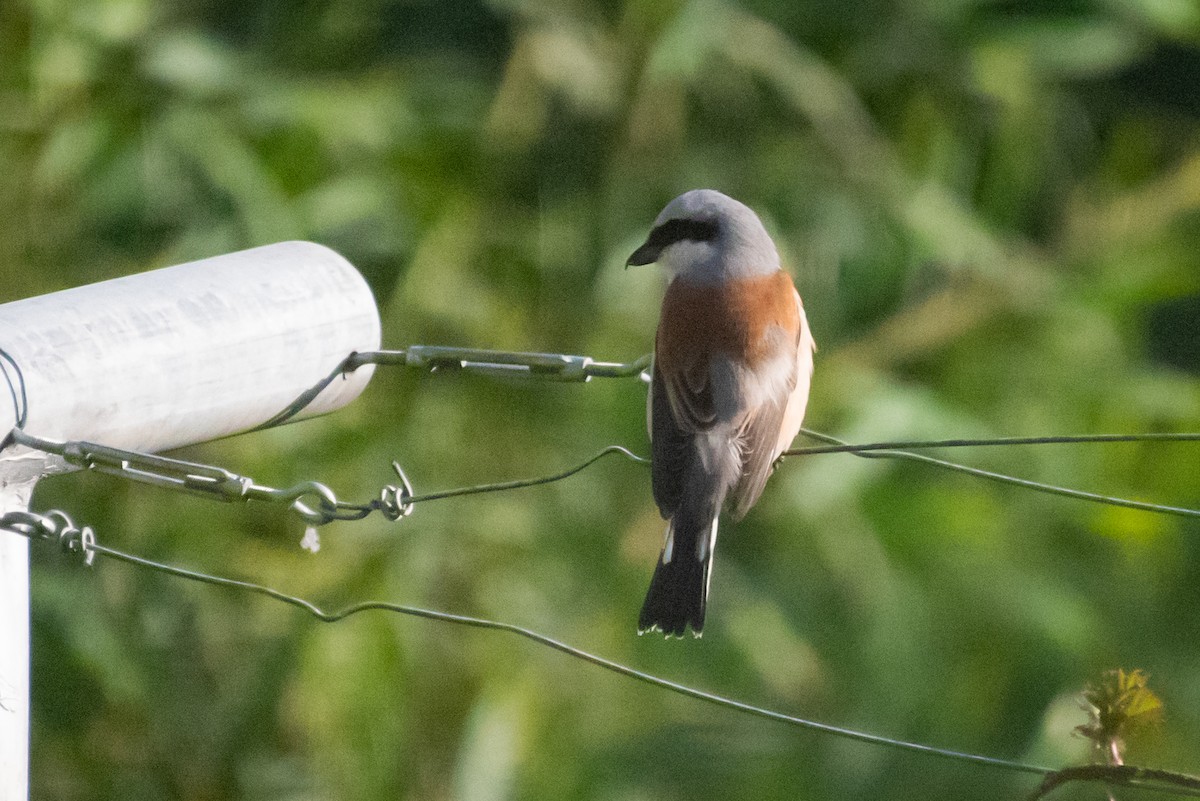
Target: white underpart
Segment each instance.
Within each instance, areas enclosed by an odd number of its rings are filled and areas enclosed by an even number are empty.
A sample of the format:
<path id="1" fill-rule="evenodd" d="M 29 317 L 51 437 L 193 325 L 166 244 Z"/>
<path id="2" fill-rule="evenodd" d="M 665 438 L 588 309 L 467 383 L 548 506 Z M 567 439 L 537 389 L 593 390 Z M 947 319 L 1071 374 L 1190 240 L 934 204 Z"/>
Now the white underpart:
<path id="1" fill-rule="evenodd" d="M 670 563 L 673 557 L 674 543 L 674 536 L 672 523 L 668 523 L 661 560 L 664 565 Z"/>
<path id="2" fill-rule="evenodd" d="M 801 336 L 796 357 L 796 384 L 787 403 L 775 452 L 776 457 L 790 446 L 802 426 L 808 400 L 813 369 L 813 357 L 816 350 L 816 345 L 809 328 L 803 307 L 797 294 L 796 298 L 799 309 L 801 328 Z"/>

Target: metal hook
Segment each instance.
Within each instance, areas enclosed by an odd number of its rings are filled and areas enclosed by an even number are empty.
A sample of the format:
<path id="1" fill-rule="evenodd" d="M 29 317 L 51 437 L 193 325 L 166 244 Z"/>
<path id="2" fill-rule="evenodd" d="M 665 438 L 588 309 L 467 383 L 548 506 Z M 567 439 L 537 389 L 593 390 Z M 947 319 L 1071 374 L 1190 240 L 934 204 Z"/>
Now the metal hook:
<path id="1" fill-rule="evenodd" d="M 330 488 L 316 481 L 308 481 L 277 492 L 278 497 L 291 500 L 290 509 L 307 522 L 316 525 L 322 525 L 336 519 L 338 504 L 336 496 Z M 305 502 L 305 497 L 313 497 L 316 508 Z"/>
<path id="2" fill-rule="evenodd" d="M 84 556 L 84 562 L 86 566 L 91 567 L 94 563 L 96 539 L 93 530 L 86 526 L 78 532 L 78 546 Z"/>
<path id="3" fill-rule="evenodd" d="M 16 510 L 0 516 L 0 528 L 26 537 L 30 539 L 39 538 L 46 538 L 50 536 L 49 529 L 53 524 L 45 517 L 28 511 Z"/>
<path id="4" fill-rule="evenodd" d="M 60 510 L 52 510 L 42 517 L 49 536 L 57 536 L 60 546 L 64 552 L 82 554 L 86 566 L 92 566 L 94 561 L 96 540 L 94 532 L 90 527 L 84 527 L 80 529 L 66 513 Z"/>
<path id="5" fill-rule="evenodd" d="M 413 507 L 411 500 L 414 496 L 412 484 L 398 462 L 393 461 L 392 466 L 400 482 L 400 486 L 388 485 L 383 488 L 380 499 L 377 505 L 383 515 L 390 520 L 395 521 L 412 513 Z"/>

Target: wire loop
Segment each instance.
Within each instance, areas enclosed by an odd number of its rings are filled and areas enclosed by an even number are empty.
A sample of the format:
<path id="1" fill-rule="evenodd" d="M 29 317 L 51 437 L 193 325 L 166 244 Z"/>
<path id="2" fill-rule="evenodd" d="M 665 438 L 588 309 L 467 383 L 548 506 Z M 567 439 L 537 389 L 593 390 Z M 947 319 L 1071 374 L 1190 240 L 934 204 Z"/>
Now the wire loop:
<path id="1" fill-rule="evenodd" d="M 95 536 L 91 529 L 78 527 L 66 513 L 60 510 L 51 510 L 45 514 L 43 519 L 49 522 L 48 537 L 57 537 L 60 548 L 64 553 L 73 554 L 81 554 L 86 566 L 92 566 L 94 559 Z"/>
<path id="2" fill-rule="evenodd" d="M 0 528 L 22 535 L 30 539 L 57 540 L 61 549 L 66 553 L 81 554 L 85 565 L 89 567 L 93 565 L 96 551 L 96 539 L 93 530 L 89 527 L 79 528 L 66 513 L 60 510 L 52 510 L 43 515 L 25 510 L 15 510 L 0 516 Z"/>
<path id="3" fill-rule="evenodd" d="M 93 566 L 95 555 L 96 538 L 93 530 L 89 527 L 79 528 L 72 526 L 62 530 L 59 535 L 59 544 L 64 552 L 74 554 L 81 554 L 85 565 L 89 567 Z"/>
<path id="4" fill-rule="evenodd" d="M 16 533 L 31 539 L 49 537 L 48 528 L 52 524 L 40 515 L 28 511 L 16 510 L 0 515 L 0 528 Z"/>
<path id="5" fill-rule="evenodd" d="M 383 487 L 377 507 L 384 516 L 391 521 L 396 521 L 403 517 L 411 515 L 413 508 L 412 499 L 414 495 L 412 484 L 398 462 L 393 460 L 392 466 L 400 481 L 400 486 L 394 485 L 387 485 Z"/>
<path id="6" fill-rule="evenodd" d="M 277 498 L 283 500 L 290 500 L 289 508 L 306 522 L 316 525 L 323 525 L 338 518 L 339 509 L 337 497 L 329 487 L 316 481 L 307 481 L 285 490 L 263 490 L 263 495 L 269 498 Z"/>

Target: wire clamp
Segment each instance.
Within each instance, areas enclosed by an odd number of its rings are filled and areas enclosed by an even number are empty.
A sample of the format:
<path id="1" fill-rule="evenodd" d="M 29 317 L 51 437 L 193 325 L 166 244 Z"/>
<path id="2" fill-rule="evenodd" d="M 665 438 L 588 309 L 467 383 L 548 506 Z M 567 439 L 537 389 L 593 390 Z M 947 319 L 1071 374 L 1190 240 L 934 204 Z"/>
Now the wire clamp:
<path id="1" fill-rule="evenodd" d="M 392 466 L 400 481 L 400 485 L 387 485 L 382 489 L 380 499 L 377 504 L 377 508 L 388 520 L 395 521 L 410 515 L 413 510 L 412 499 L 414 495 L 412 484 L 398 462 L 393 461 Z"/>

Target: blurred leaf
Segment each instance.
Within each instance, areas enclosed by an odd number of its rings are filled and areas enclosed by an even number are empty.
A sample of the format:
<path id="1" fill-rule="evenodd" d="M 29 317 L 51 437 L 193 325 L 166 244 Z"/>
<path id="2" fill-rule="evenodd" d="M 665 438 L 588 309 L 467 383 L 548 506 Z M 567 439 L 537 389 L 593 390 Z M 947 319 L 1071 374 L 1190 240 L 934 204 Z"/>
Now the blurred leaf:
<path id="1" fill-rule="evenodd" d="M 1128 66 L 1143 50 L 1142 39 L 1135 29 L 1109 20 L 1061 17 L 1056 19 L 1029 18 L 1015 21 L 990 40 L 990 45 L 1007 51 L 1010 59 L 1027 59 L 1039 74 L 1048 77 L 1086 78 L 1108 74 Z"/>

